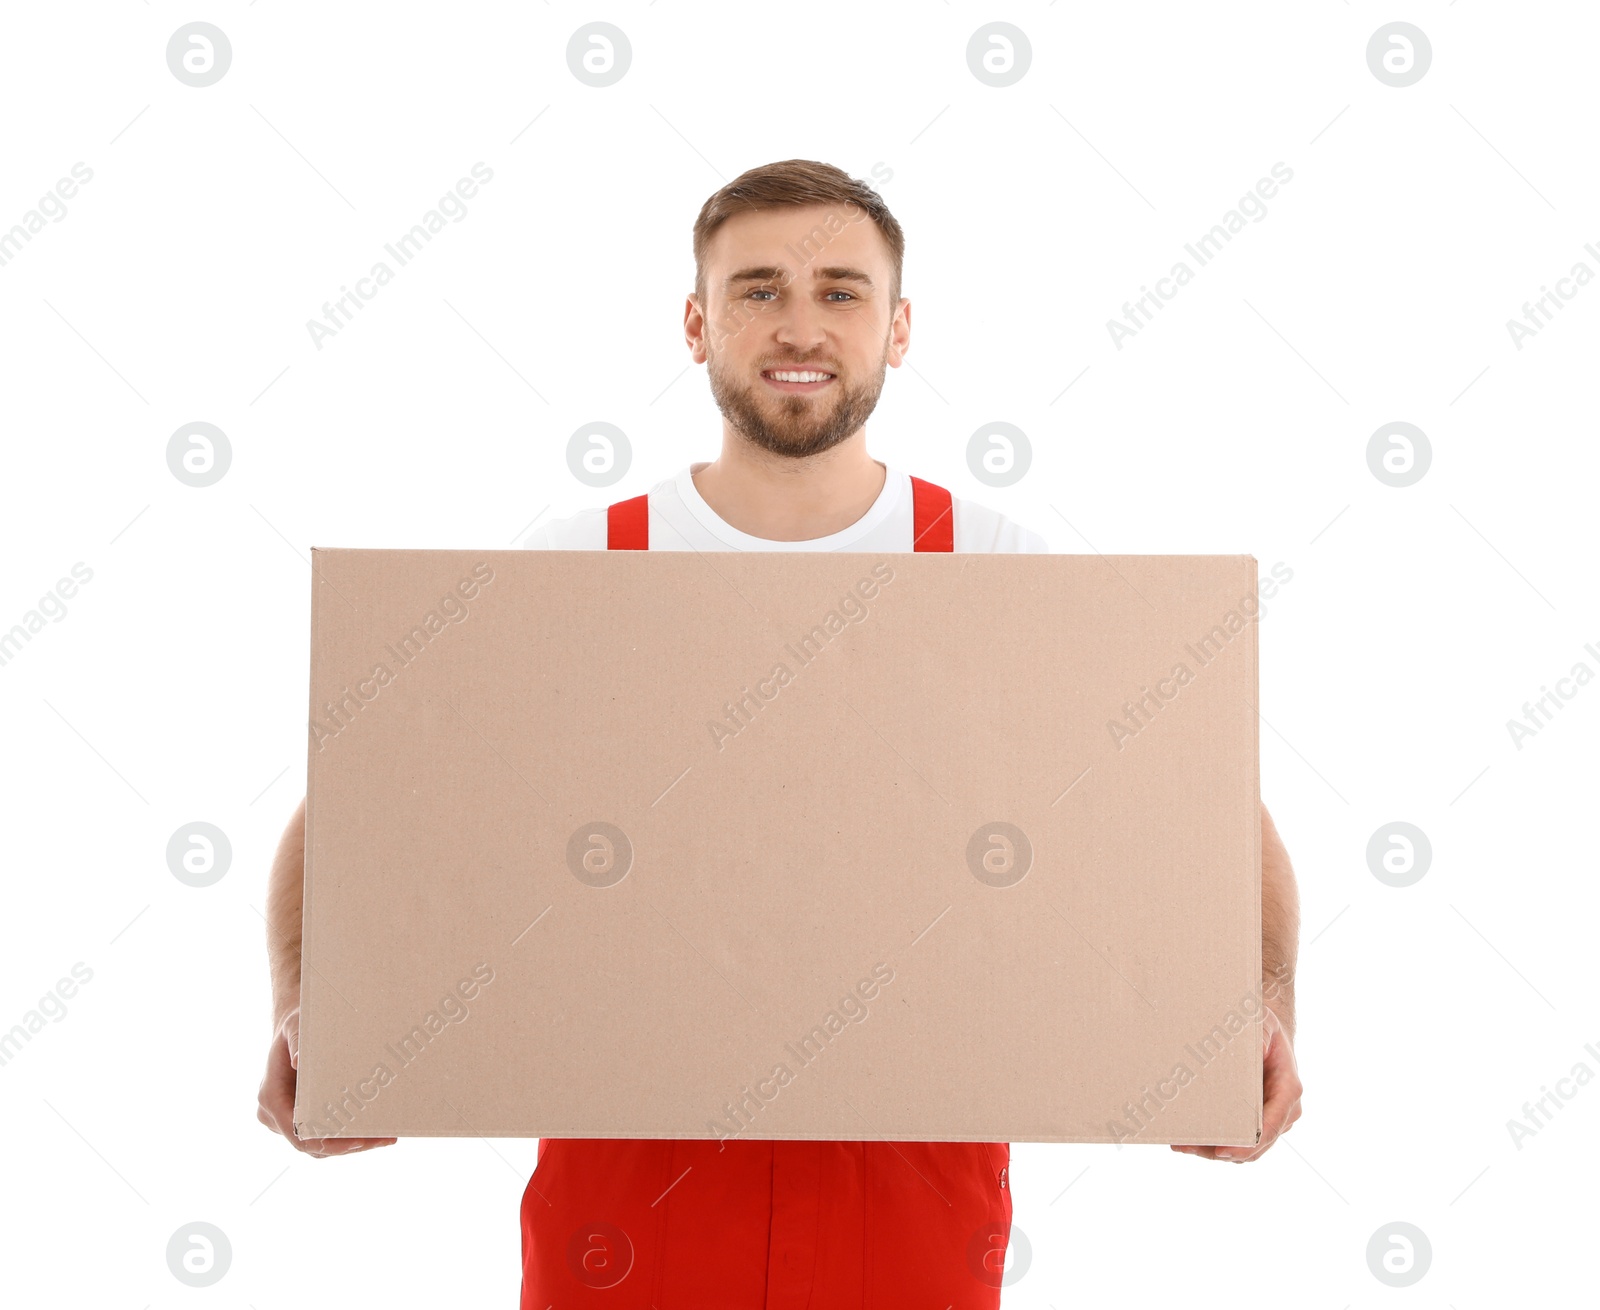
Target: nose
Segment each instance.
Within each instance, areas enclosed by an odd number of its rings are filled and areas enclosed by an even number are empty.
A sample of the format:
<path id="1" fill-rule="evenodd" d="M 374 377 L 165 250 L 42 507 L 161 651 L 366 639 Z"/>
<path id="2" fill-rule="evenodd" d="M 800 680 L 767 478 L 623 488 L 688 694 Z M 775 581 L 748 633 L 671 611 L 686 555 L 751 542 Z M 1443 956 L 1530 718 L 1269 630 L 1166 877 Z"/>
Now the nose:
<path id="1" fill-rule="evenodd" d="M 780 308 L 773 326 L 774 341 L 799 358 L 805 358 L 812 352 L 823 347 L 827 339 L 827 332 L 823 320 L 824 311 L 801 298 L 789 302 Z"/>

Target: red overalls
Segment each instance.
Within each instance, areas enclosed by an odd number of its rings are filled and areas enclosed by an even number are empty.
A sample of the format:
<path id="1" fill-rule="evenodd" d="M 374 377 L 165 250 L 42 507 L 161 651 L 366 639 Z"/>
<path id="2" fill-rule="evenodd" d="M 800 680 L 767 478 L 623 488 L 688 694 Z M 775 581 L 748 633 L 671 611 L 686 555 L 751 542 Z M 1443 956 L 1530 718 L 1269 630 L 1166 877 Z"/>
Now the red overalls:
<path id="1" fill-rule="evenodd" d="M 1010 1232 L 1009 1144 L 863 1141 L 610 1139 L 540 1140 L 535 1170 L 520 1205 L 524 1276 L 520 1310 L 601 1306 L 626 1310 L 996 1310 Z M 953 551 L 953 519 L 950 493 L 913 476 L 914 550 Z M 648 499 L 644 494 L 609 507 L 608 548 L 648 549 Z"/>

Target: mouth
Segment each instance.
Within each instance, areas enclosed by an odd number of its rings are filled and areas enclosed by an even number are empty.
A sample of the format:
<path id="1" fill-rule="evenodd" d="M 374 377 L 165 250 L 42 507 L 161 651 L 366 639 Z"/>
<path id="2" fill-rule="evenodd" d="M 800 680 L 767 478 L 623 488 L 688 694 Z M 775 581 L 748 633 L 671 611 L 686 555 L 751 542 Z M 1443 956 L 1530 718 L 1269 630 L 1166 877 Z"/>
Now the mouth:
<path id="1" fill-rule="evenodd" d="M 779 391 L 804 394 L 821 391 L 836 381 L 836 375 L 825 370 L 807 369 L 768 369 L 761 372 L 760 376 L 772 388 Z"/>

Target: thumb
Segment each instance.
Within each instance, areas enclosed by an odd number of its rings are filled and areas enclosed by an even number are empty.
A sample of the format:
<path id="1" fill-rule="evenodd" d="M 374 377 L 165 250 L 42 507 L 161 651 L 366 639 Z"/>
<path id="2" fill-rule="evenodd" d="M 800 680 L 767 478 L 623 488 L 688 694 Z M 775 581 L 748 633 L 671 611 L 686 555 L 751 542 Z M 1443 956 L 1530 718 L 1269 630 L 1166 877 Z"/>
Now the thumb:
<path id="1" fill-rule="evenodd" d="M 299 1012 L 297 1007 L 287 1015 L 284 1022 L 284 1031 L 291 1067 L 298 1071 L 299 1039 Z"/>

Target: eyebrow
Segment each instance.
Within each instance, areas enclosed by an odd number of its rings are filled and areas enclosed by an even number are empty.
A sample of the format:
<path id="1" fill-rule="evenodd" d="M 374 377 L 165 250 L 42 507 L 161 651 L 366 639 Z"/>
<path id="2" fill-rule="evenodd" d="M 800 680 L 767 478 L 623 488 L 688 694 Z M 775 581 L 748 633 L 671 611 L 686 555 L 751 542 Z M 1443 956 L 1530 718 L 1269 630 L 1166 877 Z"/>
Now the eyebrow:
<path id="1" fill-rule="evenodd" d="M 836 281 L 841 280 L 852 281 L 872 289 L 875 284 L 868 274 L 857 268 L 846 266 L 815 267 L 812 275 L 814 280 Z M 729 276 L 725 281 L 725 286 L 730 287 L 747 282 L 774 280 L 787 273 L 787 269 L 776 266 L 761 266 L 742 269 Z"/>

